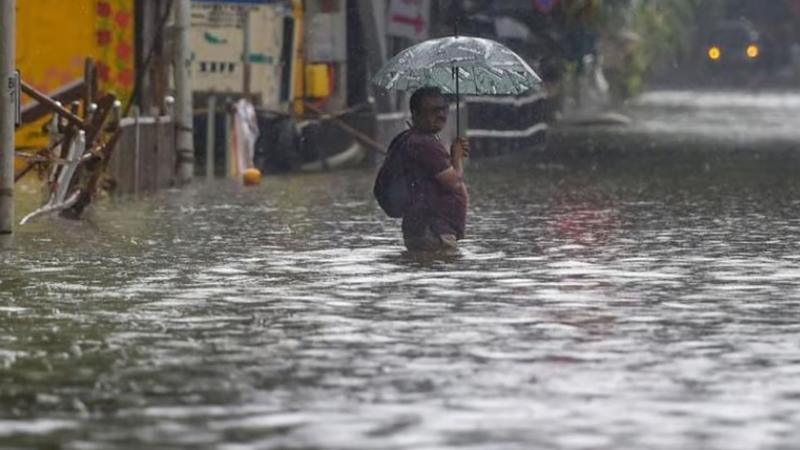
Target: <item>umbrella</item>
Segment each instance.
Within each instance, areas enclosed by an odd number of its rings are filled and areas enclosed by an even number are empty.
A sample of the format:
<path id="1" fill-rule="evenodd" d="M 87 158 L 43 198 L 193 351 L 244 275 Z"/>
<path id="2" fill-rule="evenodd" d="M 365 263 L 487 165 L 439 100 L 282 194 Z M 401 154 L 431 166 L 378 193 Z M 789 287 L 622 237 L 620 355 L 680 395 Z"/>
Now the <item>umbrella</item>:
<path id="1" fill-rule="evenodd" d="M 542 80 L 523 59 L 507 47 L 493 40 L 464 36 L 452 36 L 422 42 L 402 51 L 385 64 L 371 80 L 374 84 L 385 89 L 412 91 L 424 86 L 435 86 L 440 88 L 444 94 L 456 94 L 458 110 L 461 94 L 472 95 L 519 95 L 533 88 L 541 87 Z M 460 135 L 460 125 L 457 113 L 457 130 Z"/>

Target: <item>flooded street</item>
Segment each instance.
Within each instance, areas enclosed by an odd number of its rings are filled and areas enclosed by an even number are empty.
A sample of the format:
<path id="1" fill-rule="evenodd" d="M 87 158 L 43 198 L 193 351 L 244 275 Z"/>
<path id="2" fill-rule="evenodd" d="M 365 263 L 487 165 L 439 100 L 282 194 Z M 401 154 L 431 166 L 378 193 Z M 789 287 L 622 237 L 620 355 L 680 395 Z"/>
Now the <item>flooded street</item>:
<path id="1" fill-rule="evenodd" d="M 142 200 L 104 201 L 86 224 L 47 219 L 20 228 L 0 267 L 0 447 L 86 449 L 246 449 L 257 448 L 394 449 L 474 448 L 487 449 L 791 449 L 800 441 L 800 322 L 800 182 L 794 160 L 775 159 L 756 166 L 654 166 L 649 163 L 576 168 L 521 159 L 491 162 L 473 161 L 468 170 L 471 195 L 467 237 L 459 256 L 431 259 L 405 253 L 397 221 L 384 217 L 371 196 L 372 169 L 270 178 L 253 190 L 223 180 Z M 640 122 L 628 136 L 715 144 L 768 152 L 779 141 L 782 151 L 800 150 L 800 94 L 767 96 L 664 93 L 647 96 L 632 108 Z M 38 198 L 29 192 L 23 199 L 31 210 Z"/>
<path id="2" fill-rule="evenodd" d="M 757 147 L 765 142 L 772 144 L 783 142 L 797 143 L 800 138 L 800 128 L 794 119 L 800 110 L 800 97 L 797 93 L 767 90 L 762 92 L 757 91 L 743 92 L 718 91 L 714 92 L 670 91 L 648 93 L 632 102 L 632 111 L 642 119 L 641 131 L 651 134 L 665 134 L 682 133 L 687 140 L 700 138 L 713 139 L 721 146 Z"/>

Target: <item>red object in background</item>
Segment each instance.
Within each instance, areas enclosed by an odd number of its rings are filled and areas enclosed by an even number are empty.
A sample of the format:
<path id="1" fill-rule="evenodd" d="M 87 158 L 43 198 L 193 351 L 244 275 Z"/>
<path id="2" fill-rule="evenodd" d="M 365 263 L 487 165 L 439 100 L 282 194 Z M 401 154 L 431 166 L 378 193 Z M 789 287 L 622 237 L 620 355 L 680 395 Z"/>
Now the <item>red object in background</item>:
<path id="1" fill-rule="evenodd" d="M 102 17 L 109 17 L 111 13 L 111 7 L 109 3 L 104 1 L 101 1 L 97 3 L 97 14 Z"/>
<path id="2" fill-rule="evenodd" d="M 111 32 L 108 30 L 98 30 L 96 33 L 97 44 L 102 47 L 108 45 L 111 41 Z"/>
<path id="3" fill-rule="evenodd" d="M 534 9 L 535 9 L 541 13 L 545 14 L 549 14 L 555 7 L 558 4 L 559 0 L 533 0 L 533 5 Z"/>
<path id="4" fill-rule="evenodd" d="M 119 27 L 124 28 L 126 28 L 129 24 L 131 20 L 131 14 L 125 11 L 118 11 L 116 15 L 115 16 L 115 21 Z"/>
<path id="5" fill-rule="evenodd" d="M 410 17 L 399 15 L 393 15 L 391 19 L 392 21 L 406 25 L 410 25 L 414 27 L 416 33 L 419 34 L 425 29 L 426 25 L 425 21 L 421 14 L 416 17 Z"/>
<path id="6" fill-rule="evenodd" d="M 118 57 L 124 60 L 127 60 L 131 58 L 133 51 L 132 47 L 128 43 L 124 42 L 120 42 L 116 48 L 116 53 Z"/>
<path id="7" fill-rule="evenodd" d="M 789 0 L 789 6 L 793 13 L 796 15 L 800 16 L 800 0 Z"/>
<path id="8" fill-rule="evenodd" d="M 124 69 L 119 72 L 117 79 L 121 85 L 126 88 L 132 86 L 133 82 L 133 72 L 129 69 Z"/>
<path id="9" fill-rule="evenodd" d="M 325 13 L 335 13 L 339 11 L 339 0 L 321 0 L 320 5 L 320 12 Z"/>
<path id="10" fill-rule="evenodd" d="M 110 78 L 110 70 L 109 66 L 102 62 L 97 62 L 96 68 L 99 79 L 104 82 L 108 82 Z"/>

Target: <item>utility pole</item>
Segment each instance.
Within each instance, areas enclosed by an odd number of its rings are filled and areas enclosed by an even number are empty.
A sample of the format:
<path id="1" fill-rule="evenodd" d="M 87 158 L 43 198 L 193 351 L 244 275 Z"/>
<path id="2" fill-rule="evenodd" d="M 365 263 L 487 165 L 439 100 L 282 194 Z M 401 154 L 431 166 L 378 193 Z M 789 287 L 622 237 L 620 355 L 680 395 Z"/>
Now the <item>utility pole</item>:
<path id="1" fill-rule="evenodd" d="M 16 0 L 0 0 L 0 234 L 12 234 L 14 229 L 14 134 L 16 99 L 19 94 L 14 72 L 15 62 L 15 18 Z"/>
<path id="2" fill-rule="evenodd" d="M 298 116 L 302 116 L 305 110 L 304 105 L 305 97 L 305 66 L 306 62 L 305 53 L 305 41 L 304 37 L 305 31 L 305 7 L 304 0 L 293 0 L 292 3 L 294 23 L 294 41 L 292 70 L 293 72 L 290 93 L 293 103 L 293 113 Z"/>
<path id="3" fill-rule="evenodd" d="M 179 184 L 186 184 L 192 181 L 194 170 L 193 112 L 192 101 L 192 92 L 190 84 L 189 67 L 191 63 L 188 34 L 190 29 L 190 18 L 191 0 L 175 0 L 175 29 L 176 33 L 174 59 L 173 63 L 176 92 L 176 111 L 174 121 L 176 129 L 176 141 L 178 165 L 177 172 Z"/>
<path id="4" fill-rule="evenodd" d="M 385 19 L 386 4 L 386 0 L 370 0 L 364 2 L 358 3 L 359 18 L 362 25 L 365 38 L 363 43 L 367 52 L 367 59 L 370 77 L 378 72 L 387 60 L 387 39 Z M 392 103 L 387 96 L 380 96 L 377 107 L 379 112 L 388 112 L 392 111 Z M 371 96 L 374 91 L 375 87 L 370 82 L 369 89 Z"/>
<path id="5" fill-rule="evenodd" d="M 243 92 L 248 101 L 251 101 L 250 97 L 251 91 L 251 71 L 252 71 L 250 58 L 251 50 L 251 32 L 250 9 L 245 7 L 243 9 L 243 52 L 242 56 L 243 68 Z"/>

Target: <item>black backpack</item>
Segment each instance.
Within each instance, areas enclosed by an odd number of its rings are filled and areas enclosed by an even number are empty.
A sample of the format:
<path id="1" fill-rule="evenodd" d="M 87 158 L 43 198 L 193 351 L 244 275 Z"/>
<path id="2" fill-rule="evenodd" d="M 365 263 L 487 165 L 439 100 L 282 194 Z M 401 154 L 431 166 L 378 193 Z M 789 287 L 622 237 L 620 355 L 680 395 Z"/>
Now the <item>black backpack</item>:
<path id="1" fill-rule="evenodd" d="M 379 170 L 374 184 L 373 193 L 379 205 L 390 218 L 402 218 L 406 210 L 410 206 L 412 198 L 411 185 L 411 180 L 406 171 L 405 162 L 406 158 L 405 151 L 405 143 L 412 130 L 406 130 L 393 139 L 388 149 L 387 154 Z"/>

